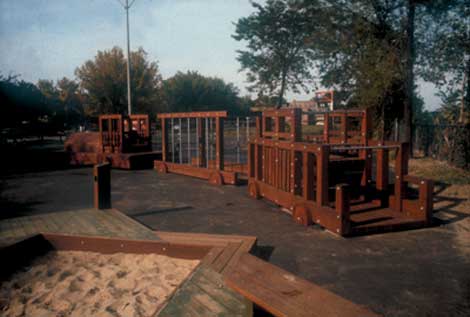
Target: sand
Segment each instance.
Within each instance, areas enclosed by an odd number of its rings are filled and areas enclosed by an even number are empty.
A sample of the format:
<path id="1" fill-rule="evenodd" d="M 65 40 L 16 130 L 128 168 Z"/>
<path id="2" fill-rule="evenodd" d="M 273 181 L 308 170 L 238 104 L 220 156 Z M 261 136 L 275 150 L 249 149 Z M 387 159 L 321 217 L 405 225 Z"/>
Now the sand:
<path id="1" fill-rule="evenodd" d="M 52 251 L 42 257 L 35 259 L 31 265 L 14 274 L 8 281 L 0 282 L 0 316 L 151 316 L 184 280 L 198 264 L 199 260 L 182 260 L 154 254 L 127 254 L 121 253 L 106 255 L 90 252 L 66 251 Z"/>

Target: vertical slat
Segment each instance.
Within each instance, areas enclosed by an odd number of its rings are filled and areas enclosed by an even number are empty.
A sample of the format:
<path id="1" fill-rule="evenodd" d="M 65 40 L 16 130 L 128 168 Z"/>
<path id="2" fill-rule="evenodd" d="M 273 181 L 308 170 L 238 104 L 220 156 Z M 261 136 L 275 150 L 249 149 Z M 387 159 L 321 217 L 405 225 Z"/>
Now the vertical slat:
<path id="1" fill-rule="evenodd" d="M 303 157 L 302 160 L 302 195 L 305 200 L 313 200 L 313 192 L 312 188 L 314 179 L 313 178 L 314 175 L 313 172 L 314 165 L 313 158 L 312 154 L 306 151 L 301 153 Z"/>
<path id="2" fill-rule="evenodd" d="M 254 150 L 254 144 L 250 143 L 249 142 L 247 146 L 248 164 L 248 177 L 250 178 L 254 177 L 254 167 L 256 163 L 255 159 Z"/>
<path id="3" fill-rule="evenodd" d="M 162 140 L 162 159 L 164 162 L 168 160 L 168 133 L 166 123 L 166 119 L 161 117 Z"/>
<path id="4" fill-rule="evenodd" d="M 179 150 L 179 164 L 182 164 L 183 162 L 183 154 L 182 137 L 182 118 L 179 118 L 179 127 L 178 132 Z"/>
<path id="5" fill-rule="evenodd" d="M 347 125 L 347 121 L 348 117 L 346 112 L 343 112 L 341 115 L 341 143 L 346 144 L 348 143 L 348 136 Z"/>
<path id="6" fill-rule="evenodd" d="M 248 117 L 246 117 L 246 141 L 248 142 L 250 138 L 250 118 Z"/>
<path id="7" fill-rule="evenodd" d="M 420 210 L 424 213 L 426 221 L 429 223 L 431 222 L 433 215 L 433 196 L 434 184 L 432 180 L 421 180 L 419 186 L 419 204 Z"/>
<path id="8" fill-rule="evenodd" d="M 205 143 L 206 157 L 205 161 L 207 169 L 209 166 L 209 159 L 210 161 L 209 152 L 209 146 L 210 148 L 209 141 L 209 121 L 207 117 L 205 119 Z"/>
<path id="9" fill-rule="evenodd" d="M 172 147 L 171 145 L 172 151 L 172 162 L 175 162 L 175 149 L 174 142 L 175 144 L 174 139 L 174 120 L 175 119 L 171 118 L 171 139 Z"/>
<path id="10" fill-rule="evenodd" d="M 191 164 L 191 131 L 191 123 L 190 119 L 192 119 L 188 117 L 187 120 L 187 137 L 188 155 L 188 164 Z"/>
<path id="11" fill-rule="evenodd" d="M 99 120 L 99 136 L 100 134 L 99 141 L 99 146 L 102 152 L 104 152 L 104 147 L 103 136 L 104 138 L 103 130 L 102 119 L 100 115 Z"/>
<path id="12" fill-rule="evenodd" d="M 407 170 L 407 143 L 402 143 L 399 147 L 397 153 L 395 161 L 395 207 L 396 211 L 403 211 L 403 200 L 404 196 L 405 184 L 403 178 L 405 174 L 406 176 Z"/>
<path id="13" fill-rule="evenodd" d="M 340 219 L 339 226 L 336 230 L 337 233 L 343 235 L 348 234 L 350 229 L 350 206 L 349 189 L 349 185 L 346 184 L 336 185 L 336 193 L 335 206 L 336 212 Z"/>
<path id="14" fill-rule="evenodd" d="M 258 180 L 262 180 L 264 177 L 263 171 L 264 165 L 263 146 L 256 143 L 255 144 L 255 163 L 256 161 L 255 170 L 255 178 Z"/>
<path id="15" fill-rule="evenodd" d="M 206 155 L 205 138 L 206 140 L 205 133 L 205 122 L 206 121 L 201 118 L 197 118 L 198 142 L 198 166 L 200 167 L 204 167 L 206 166 L 205 153 Z"/>
<path id="16" fill-rule="evenodd" d="M 316 199 L 317 205 L 321 206 L 328 204 L 329 195 L 328 194 L 328 173 L 329 151 L 329 145 L 320 145 L 318 149 L 316 158 L 317 160 L 317 178 L 316 195 L 317 195 Z"/>
<path id="17" fill-rule="evenodd" d="M 236 149 L 236 156 L 237 162 L 239 165 L 240 161 L 240 121 L 238 116 L 236 119 L 236 138 L 237 142 Z M 247 143 L 248 141 L 248 136 L 247 138 Z"/>
<path id="18" fill-rule="evenodd" d="M 325 113 L 324 116 L 324 127 L 323 131 L 324 141 L 325 143 L 329 143 L 329 128 L 330 130 L 329 121 L 329 113 Z"/>
<path id="19" fill-rule="evenodd" d="M 223 155 L 224 151 L 224 122 L 222 118 L 218 117 L 214 120 L 216 120 L 216 159 L 215 157 L 216 163 L 216 169 L 221 170 L 225 169 L 224 168 L 224 159 Z"/>
<path id="20" fill-rule="evenodd" d="M 388 186 L 388 171 L 389 157 L 389 153 L 388 149 L 378 149 L 377 152 L 377 159 L 376 163 L 377 167 L 376 174 L 376 186 L 379 191 L 387 190 Z"/>
<path id="21" fill-rule="evenodd" d="M 370 137 L 371 125 L 371 112 L 367 109 L 365 109 L 363 113 L 363 115 L 361 129 L 362 144 L 364 145 L 368 145 L 368 141 Z"/>

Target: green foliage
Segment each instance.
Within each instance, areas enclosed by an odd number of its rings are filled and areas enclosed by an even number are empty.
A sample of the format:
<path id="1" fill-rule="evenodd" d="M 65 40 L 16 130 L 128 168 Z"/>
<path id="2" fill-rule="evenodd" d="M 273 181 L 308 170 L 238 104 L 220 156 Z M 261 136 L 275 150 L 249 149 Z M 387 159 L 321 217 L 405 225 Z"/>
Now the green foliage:
<path id="1" fill-rule="evenodd" d="M 312 40 L 311 25 L 312 21 L 297 8 L 290 6 L 288 2 L 277 0 L 269 0 L 263 5 L 251 2 L 256 11 L 248 17 L 240 18 L 236 24 L 236 31 L 232 37 L 238 41 L 247 41 L 247 50 L 239 50 L 237 59 L 241 65 L 241 70 L 247 71 L 248 83 L 252 83 L 248 90 L 269 95 L 277 94 L 278 98 L 276 104 L 281 107 L 285 91 L 289 89 L 297 93 L 302 88 L 306 93 L 311 88 L 307 84 L 313 80 L 312 69 L 313 64 L 312 57 L 313 52 L 308 44 Z"/>
<path id="2" fill-rule="evenodd" d="M 11 75 L 7 77 L 0 75 L 0 101 L 2 106 L 0 108 L 0 128 L 15 128 L 34 125 L 36 125 L 49 115 L 50 111 L 47 107 L 43 96 L 40 90 L 33 84 L 18 79 L 18 76 L 13 76 Z"/>
<path id="3" fill-rule="evenodd" d="M 239 100 L 238 95 L 238 89 L 231 83 L 225 83 L 222 79 L 211 77 L 205 77 L 196 72 L 189 71 L 186 73 L 179 72 L 172 77 L 163 81 L 163 93 L 165 97 L 166 104 L 168 111 L 173 112 L 213 110 L 226 110 L 233 114 L 237 114 L 246 110 L 248 99 Z"/>
<path id="4" fill-rule="evenodd" d="M 75 70 L 75 74 L 79 80 L 79 84 L 81 88 L 87 96 L 86 109 L 87 113 L 91 115 L 95 115 L 103 113 L 127 113 L 127 90 L 126 59 L 121 48 L 115 47 L 110 50 L 99 51 L 93 60 L 89 60 Z M 141 47 L 139 50 L 131 53 L 131 69 L 132 109 L 133 113 L 149 113 L 153 118 L 155 113 L 163 110 L 160 89 L 162 80 L 158 69 L 157 62 L 148 62 L 146 53 Z"/>
<path id="5" fill-rule="evenodd" d="M 467 0 L 454 0 L 450 1 L 438 1 L 428 6 L 423 14 L 421 28 L 417 29 L 421 36 L 418 39 L 418 48 L 421 53 L 419 56 L 418 69 L 421 76 L 426 80 L 434 83 L 439 86 L 441 98 L 445 104 L 449 104 L 445 98 L 452 95 L 455 99 L 458 95 L 460 111 L 459 116 L 448 123 L 454 124 L 458 122 L 470 122 L 470 90 L 469 86 L 470 78 L 470 6 Z"/>
<path id="6" fill-rule="evenodd" d="M 39 80 L 37 86 L 43 95 L 45 102 L 50 110 L 51 111 L 50 124 L 60 129 L 67 129 L 84 123 L 86 118 L 83 107 L 84 97 L 80 92 L 78 83 L 65 77 L 60 80 L 58 80 L 56 84 L 50 80 Z"/>

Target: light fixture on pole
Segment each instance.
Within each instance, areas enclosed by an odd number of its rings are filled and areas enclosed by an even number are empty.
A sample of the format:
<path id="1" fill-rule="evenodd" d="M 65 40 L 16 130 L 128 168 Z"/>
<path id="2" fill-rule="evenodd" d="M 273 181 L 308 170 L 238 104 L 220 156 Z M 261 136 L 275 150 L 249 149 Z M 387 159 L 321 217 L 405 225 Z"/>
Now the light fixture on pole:
<path id="1" fill-rule="evenodd" d="M 128 115 L 132 115 L 131 104 L 131 91 L 130 74 L 131 70 L 130 63 L 130 45 L 129 24 L 129 10 L 133 4 L 134 4 L 135 0 L 132 0 L 129 4 L 129 0 L 118 0 L 121 5 L 123 6 L 126 11 L 126 16 L 127 38 L 127 87 L 128 111 Z"/>

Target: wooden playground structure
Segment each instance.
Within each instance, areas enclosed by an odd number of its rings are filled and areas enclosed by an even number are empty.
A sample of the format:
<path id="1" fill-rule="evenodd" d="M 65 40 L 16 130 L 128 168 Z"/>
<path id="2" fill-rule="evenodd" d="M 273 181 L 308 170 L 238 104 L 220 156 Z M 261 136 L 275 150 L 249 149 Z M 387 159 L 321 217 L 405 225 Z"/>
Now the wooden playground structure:
<path id="1" fill-rule="evenodd" d="M 70 157 L 70 163 L 73 165 L 90 165 L 102 163 L 107 161 L 111 163 L 112 167 L 126 169 L 142 168 L 151 167 L 153 160 L 160 158 L 161 152 L 152 152 L 152 146 L 150 132 L 150 124 L 148 115 L 140 114 L 136 114 L 128 116 L 117 114 L 99 115 L 99 132 L 81 132 L 71 135 L 67 140 L 65 144 L 65 148 Z"/>
<path id="2" fill-rule="evenodd" d="M 296 222 L 306 225 L 316 223 L 332 232 L 344 236 L 413 228 L 429 225 L 432 219 L 433 203 L 433 181 L 408 175 L 408 163 L 409 155 L 407 143 L 371 140 L 370 119 L 367 110 L 348 110 L 328 112 L 323 113 L 323 133 L 309 137 L 308 142 L 303 141 L 300 121 L 301 109 L 265 110 L 258 122 L 257 137 L 249 142 L 248 159 L 249 194 L 255 198 L 265 198 L 285 208 L 293 217 Z M 393 172 L 388 168 L 392 154 L 394 159 Z M 410 189 L 409 185 L 416 187 Z"/>
<path id="3" fill-rule="evenodd" d="M 224 159 L 224 120 L 227 116 L 227 111 L 209 111 L 207 112 L 192 112 L 170 113 L 158 114 L 158 119 L 161 119 L 162 139 L 162 160 L 156 160 L 154 164 L 156 170 L 161 173 L 175 173 L 209 180 L 210 183 L 219 185 L 228 184 L 238 184 L 238 174 L 232 163 L 230 170 L 226 168 L 227 163 Z"/>
<path id="4" fill-rule="evenodd" d="M 91 252 L 105 254 L 156 254 L 174 258 L 201 260 L 191 273 L 163 303 L 154 307 L 155 313 L 151 316 L 253 316 L 255 304 L 263 317 L 267 312 L 274 316 L 319 316 L 372 317 L 380 316 L 365 307 L 358 305 L 319 286 L 292 274 L 251 254 L 256 249 L 257 238 L 253 236 L 208 234 L 154 231 L 116 210 L 111 208 L 109 163 L 95 167 L 94 181 L 95 209 L 74 210 L 55 213 L 26 216 L 19 222 L 14 219 L 0 219 L 0 255 L 9 261 L 0 262 L 0 281 L 7 280 L 14 273 L 31 264 L 32 260 L 57 250 Z M 114 281 L 115 276 L 109 276 L 110 283 Z M 84 305 L 78 300 L 75 305 Z"/>

